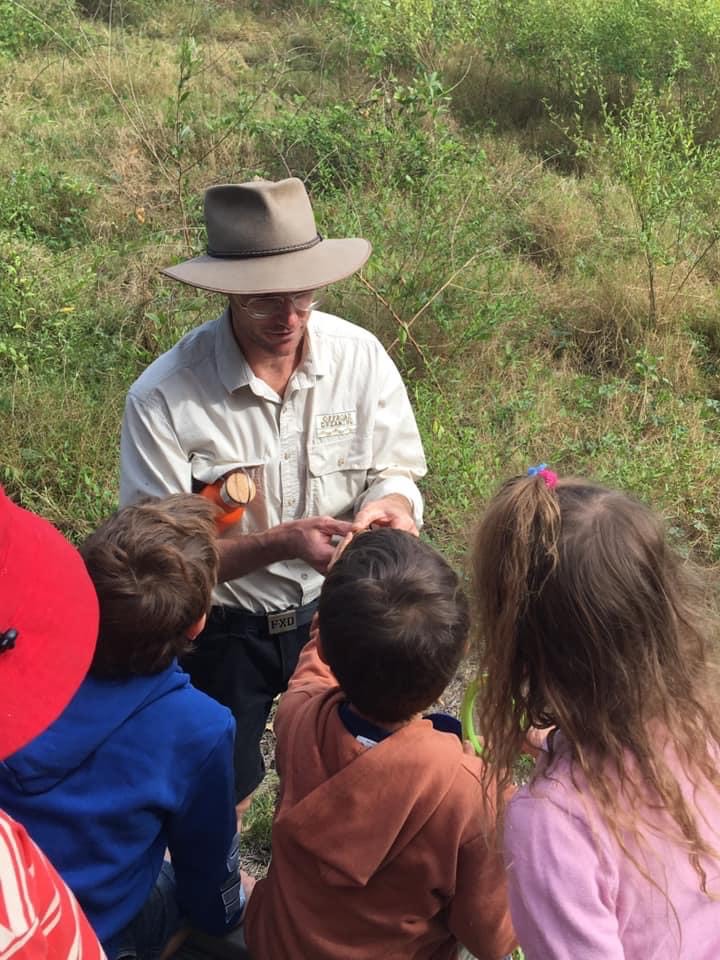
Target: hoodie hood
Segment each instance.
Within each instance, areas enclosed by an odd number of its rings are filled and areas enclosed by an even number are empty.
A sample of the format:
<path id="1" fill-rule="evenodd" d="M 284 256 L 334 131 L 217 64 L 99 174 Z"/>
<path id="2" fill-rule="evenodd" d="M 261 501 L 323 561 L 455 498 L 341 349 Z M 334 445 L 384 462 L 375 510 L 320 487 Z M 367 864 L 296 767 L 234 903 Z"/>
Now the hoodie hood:
<path id="1" fill-rule="evenodd" d="M 346 728 L 339 709 L 344 695 L 311 638 L 275 716 L 276 758 L 281 794 L 273 827 L 273 855 L 267 878 L 258 881 L 248 905 L 244 928 L 251 955 L 293 960 L 300 956 L 321 960 L 365 960 L 376 955 L 393 960 L 456 960 L 460 941 L 478 957 L 501 957 L 515 946 L 504 888 L 504 864 L 493 842 L 494 819 L 483 800 L 481 759 L 465 754 L 458 736 L 435 729 L 429 719 L 415 720 L 370 747 Z"/>
<path id="2" fill-rule="evenodd" d="M 282 805 L 272 830 L 302 858 L 309 855 L 315 862 L 325 883 L 336 886 L 365 886 L 373 875 L 396 859 L 425 828 L 452 789 L 463 765 L 462 745 L 454 735 L 437 732 L 429 719 L 416 719 L 373 747 L 365 747 L 345 728 L 338 710 L 343 695 L 338 690 L 309 704 L 291 729 L 284 755 L 302 749 L 306 760 L 284 784 Z"/>
<path id="3" fill-rule="evenodd" d="M 174 662 L 160 674 L 116 680 L 104 680 L 88 677 L 57 721 L 28 745 L 8 758 L 2 765 L 18 790 L 26 794 L 39 794 L 49 791 L 75 772 L 109 738 L 132 717 L 152 702 L 177 689 L 188 686 L 189 678 Z"/>

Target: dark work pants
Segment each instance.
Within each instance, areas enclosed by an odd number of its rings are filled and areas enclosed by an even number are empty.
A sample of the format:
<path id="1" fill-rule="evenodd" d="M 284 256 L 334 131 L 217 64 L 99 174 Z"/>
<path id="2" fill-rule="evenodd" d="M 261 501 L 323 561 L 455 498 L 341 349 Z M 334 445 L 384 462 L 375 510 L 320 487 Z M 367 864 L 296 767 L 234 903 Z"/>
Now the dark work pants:
<path id="1" fill-rule="evenodd" d="M 260 748 L 260 743 L 275 696 L 285 690 L 295 668 L 301 650 L 309 638 L 310 622 L 317 603 L 297 609 L 297 629 L 270 635 L 266 617 L 227 606 L 213 606 L 205 629 L 196 641 L 195 649 L 182 662 L 183 668 L 188 671 L 195 686 L 231 709 L 236 721 L 235 750 L 235 789 L 238 802 L 254 791 L 264 777 L 265 767 Z"/>

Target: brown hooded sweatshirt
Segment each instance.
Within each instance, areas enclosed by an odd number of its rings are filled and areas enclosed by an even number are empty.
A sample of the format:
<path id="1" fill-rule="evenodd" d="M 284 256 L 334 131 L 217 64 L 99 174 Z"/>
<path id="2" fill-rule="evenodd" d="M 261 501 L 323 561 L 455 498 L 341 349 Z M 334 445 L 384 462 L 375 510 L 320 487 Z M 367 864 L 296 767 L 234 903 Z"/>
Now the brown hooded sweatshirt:
<path id="1" fill-rule="evenodd" d="M 458 940 L 480 960 L 501 960 L 516 944 L 509 915 L 502 859 L 493 842 L 493 816 L 486 811 L 480 785 L 481 761 L 464 753 L 458 737 L 435 730 L 429 720 L 416 719 L 372 747 L 363 746 L 344 726 L 337 707 L 346 698 L 310 640 L 279 706 L 275 722 L 277 767 L 280 775 L 280 799 L 272 834 L 272 859 L 267 879 L 258 882 L 248 904 L 245 926 L 247 941 L 254 960 L 450 960 L 456 957 Z"/>

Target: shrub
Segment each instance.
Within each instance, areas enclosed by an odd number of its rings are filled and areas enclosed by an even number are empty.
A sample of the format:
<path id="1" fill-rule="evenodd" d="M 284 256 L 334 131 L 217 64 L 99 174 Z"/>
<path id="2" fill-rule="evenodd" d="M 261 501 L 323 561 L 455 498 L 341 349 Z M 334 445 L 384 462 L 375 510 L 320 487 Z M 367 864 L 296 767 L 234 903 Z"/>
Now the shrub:
<path id="1" fill-rule="evenodd" d="M 43 163 L 36 166 L 21 166 L 8 176 L 0 179 L 0 228 L 13 232 L 26 241 L 42 241 L 51 250 L 63 250 L 74 244 L 88 239 L 84 216 L 96 189 L 92 183 L 76 175 L 52 171 Z"/>
<path id="2" fill-rule="evenodd" d="M 23 52 L 66 41 L 68 37 L 68 28 L 67 17 L 69 0 L 26 0 L 20 5 L 13 0 L 0 0 L 0 53 L 16 57 Z"/>

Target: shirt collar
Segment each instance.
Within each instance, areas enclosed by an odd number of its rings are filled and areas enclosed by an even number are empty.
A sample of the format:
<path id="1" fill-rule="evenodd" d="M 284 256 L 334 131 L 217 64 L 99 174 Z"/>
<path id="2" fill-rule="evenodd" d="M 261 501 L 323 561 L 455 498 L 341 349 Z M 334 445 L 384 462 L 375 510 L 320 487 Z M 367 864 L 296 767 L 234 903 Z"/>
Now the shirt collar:
<path id="1" fill-rule="evenodd" d="M 254 375 L 243 353 L 236 340 L 232 330 L 229 306 L 219 319 L 215 339 L 215 354 L 217 370 L 221 381 L 226 390 L 231 393 L 249 384 L 254 379 Z"/>
<path id="2" fill-rule="evenodd" d="M 329 372 L 329 364 L 328 345 L 319 333 L 315 310 L 309 320 L 306 333 L 301 369 L 311 378 L 323 376 Z"/>
<path id="3" fill-rule="evenodd" d="M 215 344 L 216 363 L 221 382 L 229 394 L 252 383 L 255 376 L 233 334 L 229 306 L 223 313 L 218 322 Z M 311 316 L 307 327 L 302 359 L 295 375 L 299 385 L 308 386 L 317 378 L 326 374 L 329 369 L 329 360 L 327 344 L 319 334 Z"/>

